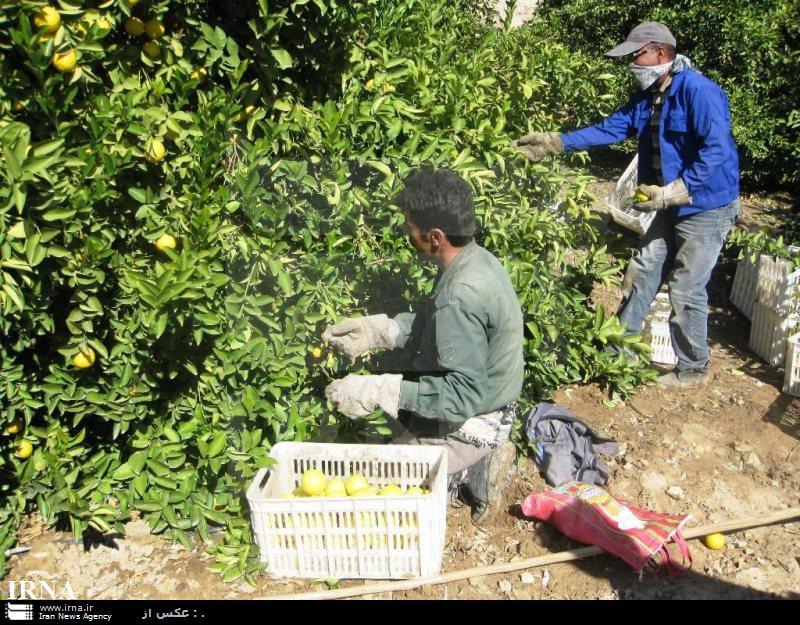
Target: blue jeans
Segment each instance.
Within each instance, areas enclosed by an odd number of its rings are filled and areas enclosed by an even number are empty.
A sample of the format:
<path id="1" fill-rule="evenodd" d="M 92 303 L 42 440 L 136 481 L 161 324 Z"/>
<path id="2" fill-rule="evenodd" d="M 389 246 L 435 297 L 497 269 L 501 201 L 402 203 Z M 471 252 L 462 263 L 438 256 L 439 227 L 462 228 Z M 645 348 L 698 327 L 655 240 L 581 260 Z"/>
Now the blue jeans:
<path id="1" fill-rule="evenodd" d="M 678 360 L 676 369 L 680 371 L 706 368 L 709 361 L 709 351 L 707 343 L 707 310 L 708 298 L 706 288 L 726 236 L 738 219 L 739 203 L 738 198 L 728 205 L 681 218 L 674 217 L 674 209 L 659 212 L 641 242 L 640 248 L 629 264 L 623 283 L 623 299 L 616 314 L 630 333 L 640 333 L 646 316 L 657 293 L 664 282 L 668 283 L 672 312 L 669 320 L 673 347 Z"/>

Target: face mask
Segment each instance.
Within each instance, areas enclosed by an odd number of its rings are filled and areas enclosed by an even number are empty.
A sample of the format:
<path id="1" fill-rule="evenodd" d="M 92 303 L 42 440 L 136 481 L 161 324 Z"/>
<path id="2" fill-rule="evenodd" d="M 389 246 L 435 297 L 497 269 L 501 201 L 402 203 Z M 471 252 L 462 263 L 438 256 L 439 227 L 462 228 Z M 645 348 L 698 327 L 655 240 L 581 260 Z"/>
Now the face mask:
<path id="1" fill-rule="evenodd" d="M 668 71 L 674 63 L 672 61 L 664 64 L 653 66 L 641 66 L 634 63 L 629 63 L 629 70 L 642 90 L 648 89 L 651 85 Z"/>

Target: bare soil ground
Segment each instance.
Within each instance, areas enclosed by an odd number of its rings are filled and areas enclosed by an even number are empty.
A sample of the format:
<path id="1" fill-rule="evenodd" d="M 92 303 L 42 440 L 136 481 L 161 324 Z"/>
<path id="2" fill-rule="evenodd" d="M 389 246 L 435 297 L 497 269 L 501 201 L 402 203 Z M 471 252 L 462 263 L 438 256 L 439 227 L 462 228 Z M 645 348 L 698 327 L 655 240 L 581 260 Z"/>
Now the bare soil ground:
<path id="1" fill-rule="evenodd" d="M 633 397 L 610 408 L 603 401 L 608 395 L 595 385 L 564 387 L 553 398 L 600 431 L 619 440 L 625 453 L 607 461 L 611 474 L 608 490 L 614 495 L 653 510 L 691 514 L 693 526 L 797 506 L 800 499 L 800 399 L 780 394 L 784 372 L 764 364 L 747 349 L 749 322 L 726 301 L 736 263 L 722 259 L 710 285 L 711 309 L 709 333 L 712 347 L 712 378 L 707 390 L 668 391 L 652 386 L 641 387 Z M 760 528 L 731 534 L 724 550 L 710 551 L 697 541 L 691 543 L 695 564 L 690 572 L 676 577 L 648 574 L 641 577 L 616 558 L 604 556 L 517 573 L 477 578 L 395 594 L 392 598 L 727 598 L 800 597 L 800 523 Z M 208 570 L 211 560 L 198 541 L 190 551 L 149 534 L 144 522 L 130 522 L 126 536 L 86 548 L 73 542 L 69 535 L 43 530 L 32 517 L 19 541 L 33 549 L 12 559 L 9 580 L 42 580 L 61 585 L 67 580 L 80 598 L 108 599 L 121 598 L 245 598 L 322 589 L 328 586 L 303 580 L 274 580 L 262 575 L 255 589 L 242 581 L 224 585 L 217 574 Z M 573 548 L 578 545 L 545 524 L 522 518 L 518 506 L 526 495 L 546 487 L 531 459 L 522 457 L 504 501 L 504 511 L 486 528 L 473 527 L 467 509 L 448 510 L 448 528 L 443 570 L 448 571 L 521 559 Z M 745 196 L 741 219 L 748 225 L 767 223 L 787 209 L 787 203 L 776 197 Z M 612 310 L 620 295 L 613 289 L 597 289 L 596 298 Z M 601 199 L 619 168 L 612 164 L 594 190 Z M 677 498 L 668 494 L 669 487 L 679 487 L 683 494 Z M 342 586 L 359 585 L 364 582 L 343 581 Z"/>

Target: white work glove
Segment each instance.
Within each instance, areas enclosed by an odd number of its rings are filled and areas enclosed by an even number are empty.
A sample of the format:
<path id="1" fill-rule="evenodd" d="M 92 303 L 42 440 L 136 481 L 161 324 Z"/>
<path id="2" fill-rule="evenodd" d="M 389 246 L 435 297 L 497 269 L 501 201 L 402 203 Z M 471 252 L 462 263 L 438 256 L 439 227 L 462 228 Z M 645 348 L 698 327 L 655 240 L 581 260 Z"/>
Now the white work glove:
<path id="1" fill-rule="evenodd" d="M 347 318 L 336 324 L 327 327 L 321 337 L 339 351 L 346 355 L 352 361 L 361 355 L 374 349 L 393 349 L 401 332 L 399 324 L 384 314 L 381 314 L 358 318 Z"/>
<path id="2" fill-rule="evenodd" d="M 518 149 L 525 157 L 534 162 L 539 160 L 547 155 L 561 156 L 564 152 L 564 147 L 563 142 L 559 134 L 554 132 L 531 132 L 517 140 L 511 142 L 510 147 Z"/>
<path id="3" fill-rule="evenodd" d="M 335 380 L 328 385 L 325 390 L 326 397 L 334 403 L 339 410 L 349 418 L 354 419 L 366 416 L 380 407 L 385 413 L 394 418 L 398 415 L 399 406 L 400 384 L 403 376 L 399 374 L 365 375 L 349 374 L 344 378 Z"/>
<path id="4" fill-rule="evenodd" d="M 679 178 L 674 181 L 664 186 L 648 185 L 641 185 L 635 190 L 648 196 L 649 200 L 637 203 L 633 206 L 636 210 L 648 212 L 664 210 L 672 206 L 686 205 L 691 203 L 691 198 L 683 180 Z"/>

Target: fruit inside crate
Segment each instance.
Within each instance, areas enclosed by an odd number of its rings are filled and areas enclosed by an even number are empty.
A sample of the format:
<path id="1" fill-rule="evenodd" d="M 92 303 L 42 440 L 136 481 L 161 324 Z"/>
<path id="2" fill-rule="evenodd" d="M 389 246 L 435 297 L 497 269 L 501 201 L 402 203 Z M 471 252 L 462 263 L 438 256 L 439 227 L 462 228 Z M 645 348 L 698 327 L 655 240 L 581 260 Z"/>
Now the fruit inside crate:
<path id="1" fill-rule="evenodd" d="M 256 542 L 270 573 L 276 576 L 358 578 L 398 578 L 437 574 L 440 568 L 444 542 L 446 510 L 446 456 L 443 449 L 434 447 L 397 445 L 346 445 L 303 443 L 278 443 L 269 454 L 278 462 L 271 471 L 261 470 L 247 492 Z M 362 475 L 371 484 L 385 488 L 393 483 L 406 491 L 392 496 L 366 493 L 358 496 L 302 497 L 286 496 L 300 485 L 301 476 L 310 470 L 319 470 L 327 476 L 344 478 L 354 474 Z M 416 487 L 430 489 L 427 493 L 407 495 L 408 491 Z"/>
<path id="2" fill-rule="evenodd" d="M 638 170 L 638 154 L 631 161 L 605 200 L 615 222 L 642 235 L 647 231 L 655 216 L 655 212 L 644 212 L 634 209 L 630 201 L 637 186 Z"/>

